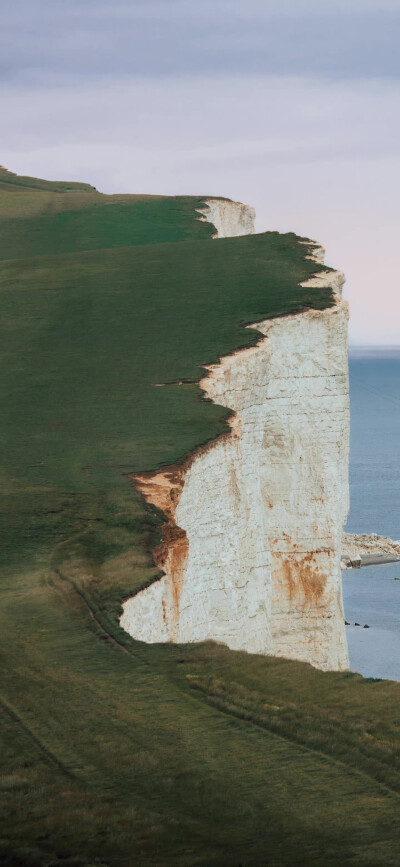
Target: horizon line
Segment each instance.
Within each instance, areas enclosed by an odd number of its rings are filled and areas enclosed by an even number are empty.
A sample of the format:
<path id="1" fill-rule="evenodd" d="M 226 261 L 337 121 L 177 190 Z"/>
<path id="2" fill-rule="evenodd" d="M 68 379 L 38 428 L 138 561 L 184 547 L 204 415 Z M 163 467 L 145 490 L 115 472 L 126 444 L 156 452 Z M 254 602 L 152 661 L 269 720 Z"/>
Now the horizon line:
<path id="1" fill-rule="evenodd" d="M 400 350 L 400 344 L 353 344 L 349 343 L 348 348 L 351 349 L 391 349 Z"/>

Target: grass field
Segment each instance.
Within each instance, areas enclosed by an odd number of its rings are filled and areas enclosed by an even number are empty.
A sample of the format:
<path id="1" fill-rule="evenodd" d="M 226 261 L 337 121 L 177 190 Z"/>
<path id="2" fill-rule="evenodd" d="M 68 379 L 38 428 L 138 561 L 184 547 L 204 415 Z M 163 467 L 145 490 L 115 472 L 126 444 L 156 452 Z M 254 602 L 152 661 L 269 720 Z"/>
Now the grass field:
<path id="1" fill-rule="evenodd" d="M 159 536 L 160 516 L 144 507 L 127 474 L 172 462 L 226 430 L 226 410 L 202 400 L 198 384 L 205 364 L 258 338 L 242 325 L 264 318 L 333 304 L 330 289 L 302 289 L 298 284 L 316 270 L 296 236 L 273 233 L 210 242 L 211 227 L 195 218 L 203 199 L 101 195 L 88 186 L 17 178 L 2 170 L 0 177 L 1 404 L 0 615 L 2 776 L 0 782 L 0 858 L 5 865 L 237 865 L 399 864 L 400 735 L 399 686 L 386 682 L 369 682 L 350 674 L 324 674 L 302 664 L 232 652 L 218 645 L 149 646 L 133 641 L 117 625 L 121 599 L 157 576 L 150 552 Z"/>

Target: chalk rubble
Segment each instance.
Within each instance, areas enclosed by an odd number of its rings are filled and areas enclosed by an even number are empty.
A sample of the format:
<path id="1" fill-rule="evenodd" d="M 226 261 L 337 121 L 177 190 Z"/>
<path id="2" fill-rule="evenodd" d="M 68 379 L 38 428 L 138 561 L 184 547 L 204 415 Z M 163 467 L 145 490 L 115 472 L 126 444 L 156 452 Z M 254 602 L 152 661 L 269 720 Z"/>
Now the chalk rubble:
<path id="1" fill-rule="evenodd" d="M 344 533 L 342 543 L 342 569 L 353 568 L 358 568 L 369 565 L 377 565 L 385 563 L 400 561 L 400 541 L 395 541 L 389 538 L 374 534 L 352 534 Z"/>

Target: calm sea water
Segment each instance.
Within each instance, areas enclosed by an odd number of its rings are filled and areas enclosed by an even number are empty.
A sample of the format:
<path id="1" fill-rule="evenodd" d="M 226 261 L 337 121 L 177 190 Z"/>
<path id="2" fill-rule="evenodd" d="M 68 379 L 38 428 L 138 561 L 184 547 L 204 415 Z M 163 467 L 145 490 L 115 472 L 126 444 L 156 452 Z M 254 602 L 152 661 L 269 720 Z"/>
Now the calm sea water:
<path id="1" fill-rule="evenodd" d="M 347 527 L 348 532 L 374 532 L 400 540 L 400 349 L 394 350 L 352 350 L 349 358 L 351 418 L 350 477 L 350 509 Z M 343 572 L 343 588 L 345 615 L 352 625 L 347 631 L 351 669 L 368 676 L 400 680 L 400 579 L 400 563 Z M 363 629 L 364 624 L 368 624 L 370 629 Z M 355 622 L 361 623 L 359 627 L 354 626 Z"/>

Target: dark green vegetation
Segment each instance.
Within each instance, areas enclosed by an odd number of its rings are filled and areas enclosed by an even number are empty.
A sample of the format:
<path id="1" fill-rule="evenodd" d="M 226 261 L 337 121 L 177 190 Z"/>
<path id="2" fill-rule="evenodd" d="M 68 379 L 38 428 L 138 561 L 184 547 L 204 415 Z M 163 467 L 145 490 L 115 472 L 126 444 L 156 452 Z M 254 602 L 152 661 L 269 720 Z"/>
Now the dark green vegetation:
<path id="1" fill-rule="evenodd" d="M 330 290 L 301 289 L 298 284 L 316 269 L 295 236 L 272 234 L 210 242 L 210 226 L 193 219 L 202 199 L 121 196 L 105 197 L 85 185 L 53 184 L 4 174 L 0 174 L 1 442 L 0 650 L 2 670 L 0 727 L 2 751 L 0 858 L 4 864 L 198 865 L 397 864 L 400 839 L 397 818 L 400 790 L 398 686 L 346 674 L 322 674 L 305 665 L 229 652 L 221 646 L 146 646 L 130 639 L 118 626 L 119 601 L 156 575 L 150 552 L 159 534 L 160 517 L 145 510 L 127 474 L 168 464 L 226 429 L 225 410 L 202 400 L 198 384 L 203 365 L 258 338 L 242 325 L 257 319 L 332 304 Z"/>

